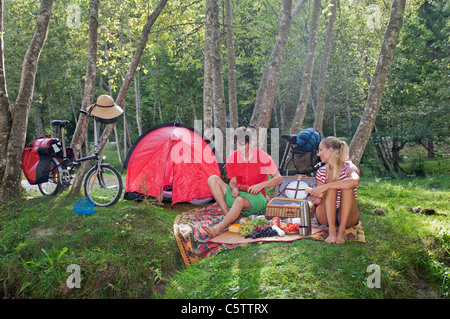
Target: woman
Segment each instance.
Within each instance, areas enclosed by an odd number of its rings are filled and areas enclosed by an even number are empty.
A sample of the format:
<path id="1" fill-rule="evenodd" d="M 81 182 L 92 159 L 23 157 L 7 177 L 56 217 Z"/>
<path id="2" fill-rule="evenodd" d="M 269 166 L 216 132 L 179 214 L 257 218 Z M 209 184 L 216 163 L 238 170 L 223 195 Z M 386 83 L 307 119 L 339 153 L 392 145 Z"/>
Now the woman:
<path id="1" fill-rule="evenodd" d="M 318 155 L 323 163 L 328 163 L 319 169 L 316 176 L 317 182 L 317 186 L 311 193 L 313 202 L 316 206 L 316 217 L 319 223 L 329 227 L 329 235 L 325 241 L 329 243 L 335 243 L 340 244 L 345 242 L 345 238 L 344 233 L 345 229 L 356 225 L 359 221 L 360 212 L 357 206 L 356 200 L 357 196 L 357 187 L 359 183 L 359 173 L 357 168 L 349 159 L 349 149 L 347 144 L 335 137 L 330 136 L 325 138 L 320 142 Z M 319 197 L 323 194 L 322 198 Z"/>

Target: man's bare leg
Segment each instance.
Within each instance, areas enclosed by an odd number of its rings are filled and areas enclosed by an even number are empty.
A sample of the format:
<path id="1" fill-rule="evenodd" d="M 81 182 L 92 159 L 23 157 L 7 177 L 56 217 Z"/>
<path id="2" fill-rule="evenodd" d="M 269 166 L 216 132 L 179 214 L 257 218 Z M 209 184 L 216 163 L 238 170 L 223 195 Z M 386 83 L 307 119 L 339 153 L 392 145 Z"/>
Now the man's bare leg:
<path id="1" fill-rule="evenodd" d="M 219 176 L 213 175 L 208 178 L 208 185 L 212 195 L 215 200 L 218 204 L 224 214 L 226 215 L 230 209 L 227 204 L 225 200 L 225 194 L 227 190 L 227 185 Z"/>
<path id="2" fill-rule="evenodd" d="M 238 196 L 235 201 L 231 208 L 225 216 L 223 220 L 216 225 L 211 227 L 202 224 L 203 229 L 207 232 L 210 237 L 212 238 L 216 236 L 224 229 L 238 218 L 243 210 L 250 211 L 252 207 L 250 203 L 246 198 Z"/>

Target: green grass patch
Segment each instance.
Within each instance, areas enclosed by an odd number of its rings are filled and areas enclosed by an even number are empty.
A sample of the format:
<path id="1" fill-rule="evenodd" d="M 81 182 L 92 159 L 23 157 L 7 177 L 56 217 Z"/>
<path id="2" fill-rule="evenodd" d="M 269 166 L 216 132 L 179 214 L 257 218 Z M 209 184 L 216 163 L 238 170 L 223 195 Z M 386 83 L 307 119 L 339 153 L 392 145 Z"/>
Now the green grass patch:
<path id="1" fill-rule="evenodd" d="M 75 199 L 67 191 L 55 197 L 46 198 L 37 193 L 23 193 L 20 198 L 0 207 L 0 298 L 149 298 L 153 299 L 188 298 L 271 298 L 275 299 L 346 298 L 449 298 L 450 250 L 450 234 L 449 179 L 448 174 L 382 179 L 363 175 L 358 192 L 358 202 L 361 209 L 361 220 L 366 236 L 366 243 L 350 242 L 340 245 L 305 239 L 292 242 L 255 244 L 221 252 L 188 268 L 184 264 L 173 234 L 173 221 L 177 214 L 193 207 L 187 204 L 161 205 L 152 202 L 140 203 L 122 201 L 110 208 L 97 207 L 97 213 L 90 216 L 74 215 L 72 209 Z M 79 265 L 81 273 L 81 288 L 69 288 L 66 282 L 71 272 L 67 270 L 69 265 Z M 380 272 L 381 288 L 368 288 L 367 281 L 372 272 L 368 271 L 369 265 L 378 265 Z M 430 209 L 434 212 L 429 215 L 424 213 Z"/>
<path id="2" fill-rule="evenodd" d="M 97 213 L 90 216 L 73 215 L 72 208 L 75 199 L 70 197 L 67 192 L 56 197 L 45 198 L 40 196 L 26 199 L 19 199 L 3 207 L 0 212 L 0 281 L 3 285 L 0 291 L 4 296 L 11 298 L 158 298 L 162 296 L 170 274 L 182 266 L 177 245 L 172 233 L 172 228 L 175 212 L 156 205 L 123 201 L 110 208 L 96 207 Z M 72 264 L 80 265 L 81 273 L 81 289 L 69 289 L 66 284 L 66 279 L 71 273 L 67 271 L 67 267 Z"/>

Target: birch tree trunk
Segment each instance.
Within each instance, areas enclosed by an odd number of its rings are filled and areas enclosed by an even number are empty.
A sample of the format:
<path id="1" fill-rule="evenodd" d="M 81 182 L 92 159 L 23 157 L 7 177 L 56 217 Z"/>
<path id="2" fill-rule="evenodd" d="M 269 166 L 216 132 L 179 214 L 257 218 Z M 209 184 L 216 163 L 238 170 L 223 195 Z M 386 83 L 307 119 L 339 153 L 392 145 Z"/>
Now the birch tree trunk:
<path id="1" fill-rule="evenodd" d="M 213 30 L 213 14 L 214 0 L 206 0 L 205 19 L 205 36 L 204 69 L 203 98 L 203 132 L 204 136 L 208 139 L 212 139 L 213 115 L 212 111 L 213 107 L 213 64 L 212 60 L 213 54 L 213 43 L 214 39 Z"/>
<path id="2" fill-rule="evenodd" d="M 315 56 L 315 50 L 317 42 L 318 28 L 319 21 L 321 10 L 321 6 L 322 0 L 314 0 L 314 1 L 310 26 L 310 32 L 307 51 L 307 55 L 301 84 L 299 100 L 291 127 L 290 134 L 296 134 L 301 130 L 307 107 L 308 104 L 313 71 Z"/>
<path id="3" fill-rule="evenodd" d="M 229 106 L 230 128 L 237 128 L 239 123 L 238 116 L 237 90 L 236 79 L 236 67 L 234 47 L 233 28 L 233 13 L 232 4 L 231 0 L 225 0 L 226 20 L 227 49 L 228 65 L 228 92 Z"/>
<path id="4" fill-rule="evenodd" d="M 138 69 L 134 77 L 135 101 L 136 99 L 136 119 L 138 131 L 139 136 L 142 135 L 142 130 L 141 111 L 141 100 L 140 81 L 140 76 L 139 71 Z"/>
<path id="5" fill-rule="evenodd" d="M 263 128 L 267 129 L 269 126 L 275 98 L 276 91 L 278 86 L 279 77 L 286 47 L 288 42 L 292 19 L 291 14 L 292 0 L 282 0 L 278 33 L 276 41 L 259 86 L 251 119 L 251 123 L 259 129 Z M 263 144 L 266 138 L 266 130 L 260 130 L 258 137 L 258 147 L 262 147 Z"/>
<path id="6" fill-rule="evenodd" d="M 6 80 L 5 75 L 4 52 L 3 27 L 3 15 L 4 1 L 0 0 L 0 68 L 0 183 L 2 181 L 7 161 L 7 148 L 10 130 L 12 122 L 11 108 L 7 90 Z"/>
<path id="7" fill-rule="evenodd" d="M 81 109 L 86 110 L 93 103 L 95 88 L 96 68 L 98 44 L 98 18 L 99 0 L 90 0 L 89 19 L 89 43 L 86 72 L 86 79 Z M 70 146 L 73 150 L 76 157 L 79 158 L 81 152 L 81 148 L 85 138 L 89 122 L 89 116 L 82 113 L 80 113 L 77 125 L 74 132 Z"/>
<path id="8" fill-rule="evenodd" d="M 53 0 L 42 0 L 37 18 L 35 31 L 32 39 L 26 51 L 22 67 L 21 79 L 17 98 L 15 102 L 7 145 L 6 164 L 4 171 L 4 175 L 0 185 L 0 202 L 7 202 L 19 194 L 21 188 L 22 158 L 27 130 L 29 112 L 32 100 L 38 61 L 43 47 L 47 37 L 48 28 L 52 12 Z M 0 89 L 6 89 L 6 85 L 2 87 Z"/>
<path id="9" fill-rule="evenodd" d="M 269 123 L 271 114 L 267 109 L 263 110 L 262 104 L 264 100 L 264 93 L 269 90 L 271 86 L 271 82 L 267 80 L 269 77 L 274 78 L 278 78 L 281 69 L 278 70 L 272 67 L 273 62 L 279 60 L 279 64 L 281 65 L 284 58 L 284 53 L 288 40 L 291 23 L 300 10 L 305 0 L 299 0 L 290 13 L 290 17 L 286 17 L 287 12 L 282 5 L 288 5 L 292 6 L 292 0 L 289 5 L 285 0 L 282 4 L 279 27 L 277 39 L 266 67 L 261 79 L 255 100 L 255 104 L 251 118 L 251 123 L 258 121 L 263 117 L 268 117 L 268 120 L 263 121 Z M 283 33 L 287 31 L 287 35 Z M 261 114 L 264 110 L 265 114 Z M 274 97 L 275 93 L 273 93 Z"/>
<path id="10" fill-rule="evenodd" d="M 331 52 L 333 33 L 333 29 L 336 16 L 336 10 L 337 0 L 330 0 L 330 14 L 327 29 L 325 41 L 324 51 L 322 57 L 318 79 L 318 84 L 317 101 L 315 111 L 314 128 L 323 134 L 323 122 L 325 106 L 325 84 L 328 71 L 328 65 L 329 59 Z"/>
<path id="11" fill-rule="evenodd" d="M 128 90 L 132 82 L 144 50 L 151 30 L 154 23 L 165 6 L 168 0 L 161 0 L 152 13 L 148 17 L 143 29 L 131 63 L 123 82 L 115 102 L 119 106 L 123 105 Z M 72 194 L 76 194 L 80 192 L 82 184 L 82 181 L 90 165 L 90 161 L 86 161 L 81 164 L 73 184 L 71 192 Z M 99 151 L 103 148 L 114 129 L 115 123 L 107 125 L 99 139 Z M 89 154 L 93 154 L 92 150 Z"/>
<path id="12" fill-rule="evenodd" d="M 386 83 L 390 68 L 394 55 L 400 31 L 402 27 L 403 17 L 406 0 L 393 0 L 390 13 L 390 17 L 381 48 L 379 57 L 376 66 L 374 74 L 370 83 L 369 91 L 364 112 L 354 136 L 350 144 L 350 158 L 355 165 L 359 165 L 375 124 L 376 118 L 378 114 L 385 84 Z"/>
<path id="13" fill-rule="evenodd" d="M 225 138 L 227 125 L 226 122 L 226 113 L 225 98 L 223 80 L 222 62 L 221 53 L 221 37 L 220 32 L 219 9 L 219 4 L 217 0 L 213 2 L 213 48 L 212 52 L 213 78 L 213 102 L 214 124 L 214 141 L 216 152 L 216 156 L 217 154 L 223 163 L 224 157 L 224 152 L 226 148 L 226 140 Z"/>

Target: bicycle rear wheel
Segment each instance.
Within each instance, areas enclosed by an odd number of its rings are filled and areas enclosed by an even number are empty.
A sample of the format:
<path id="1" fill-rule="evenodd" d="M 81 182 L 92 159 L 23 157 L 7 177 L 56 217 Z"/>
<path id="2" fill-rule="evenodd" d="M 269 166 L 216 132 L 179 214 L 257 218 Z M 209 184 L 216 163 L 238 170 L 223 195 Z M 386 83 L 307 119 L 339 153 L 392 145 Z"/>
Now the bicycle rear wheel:
<path id="1" fill-rule="evenodd" d="M 83 184 L 85 195 L 93 200 L 96 206 L 107 207 L 115 204 L 119 199 L 122 193 L 123 185 L 121 176 L 117 170 L 108 164 L 101 164 L 99 171 L 97 166 L 92 167 L 87 173 Z"/>
<path id="2" fill-rule="evenodd" d="M 283 176 L 290 176 L 298 174 L 298 172 L 296 168 L 295 168 L 293 156 L 291 155 L 284 161 L 286 162 L 282 163 L 280 170 L 280 174 Z"/>
<path id="3" fill-rule="evenodd" d="M 58 166 L 59 162 L 54 158 L 52 158 L 48 181 L 43 183 L 38 184 L 38 187 L 41 193 L 45 196 L 52 196 L 58 194 L 62 187 L 59 180 L 59 171 Z"/>

